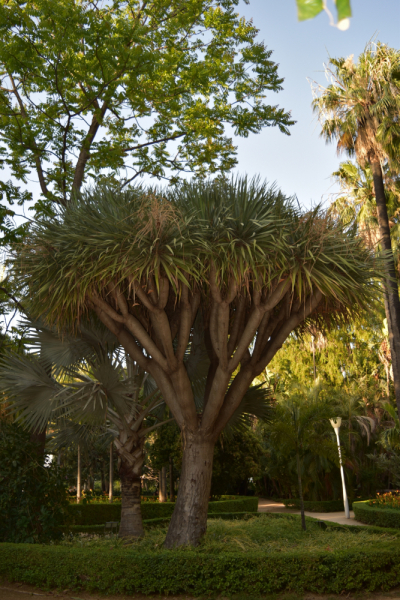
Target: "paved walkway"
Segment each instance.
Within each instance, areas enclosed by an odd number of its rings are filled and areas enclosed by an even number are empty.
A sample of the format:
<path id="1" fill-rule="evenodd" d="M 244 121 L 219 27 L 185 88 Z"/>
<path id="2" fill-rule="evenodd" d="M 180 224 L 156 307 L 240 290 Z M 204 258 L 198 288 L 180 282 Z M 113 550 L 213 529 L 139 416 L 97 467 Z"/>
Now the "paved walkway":
<path id="1" fill-rule="evenodd" d="M 354 519 L 354 512 L 350 510 L 350 519 L 346 519 L 344 512 L 337 512 L 321 513 L 305 511 L 305 515 L 311 517 L 321 520 L 333 522 L 346 525 L 356 525 L 363 526 L 364 524 Z M 268 512 L 292 514 L 300 514 L 300 510 L 287 508 L 281 503 L 266 499 L 259 499 L 258 512 Z"/>

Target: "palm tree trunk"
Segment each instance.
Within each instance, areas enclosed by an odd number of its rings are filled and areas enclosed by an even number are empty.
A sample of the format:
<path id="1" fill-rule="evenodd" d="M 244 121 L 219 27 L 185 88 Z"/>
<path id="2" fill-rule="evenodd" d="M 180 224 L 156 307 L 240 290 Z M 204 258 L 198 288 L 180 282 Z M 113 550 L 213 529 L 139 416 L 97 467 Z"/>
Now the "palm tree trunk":
<path id="1" fill-rule="evenodd" d="M 122 459 L 119 471 L 121 480 L 121 519 L 119 533 L 119 537 L 124 538 L 139 538 L 144 535 L 144 531 L 141 512 L 141 481 L 140 476 L 132 466 Z"/>
<path id="2" fill-rule="evenodd" d="M 397 280 L 392 248 L 389 223 L 387 211 L 382 169 L 379 161 L 374 161 L 371 165 L 377 209 L 380 238 L 380 242 L 384 250 L 390 255 L 390 260 L 386 262 L 385 293 L 384 295 L 386 316 L 388 324 L 389 339 L 392 359 L 394 384 L 395 395 L 398 412 L 400 416 L 400 304 Z"/>
<path id="3" fill-rule="evenodd" d="M 305 531 L 306 529 L 306 524 L 305 520 L 304 507 L 303 492 L 302 487 L 301 472 L 300 459 L 298 451 L 296 454 L 297 468 L 298 479 L 299 493 L 300 504 L 302 529 Z"/>

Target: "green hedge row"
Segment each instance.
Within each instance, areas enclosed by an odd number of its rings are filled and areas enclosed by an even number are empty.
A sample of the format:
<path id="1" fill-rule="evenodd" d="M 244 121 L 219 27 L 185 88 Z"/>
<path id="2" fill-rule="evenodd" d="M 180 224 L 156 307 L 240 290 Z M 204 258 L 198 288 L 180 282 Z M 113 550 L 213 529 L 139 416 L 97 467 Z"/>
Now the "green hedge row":
<path id="1" fill-rule="evenodd" d="M 312 512 L 333 512 L 344 511 L 344 504 L 342 498 L 341 500 L 323 501 L 304 501 L 304 507 L 305 511 Z M 288 508 L 295 508 L 300 510 L 300 499 L 284 499 L 280 501 Z M 351 509 L 351 504 L 349 501 L 349 505 Z"/>
<path id="2" fill-rule="evenodd" d="M 72 525 L 96 525 L 103 524 L 108 521 L 119 521 L 121 517 L 121 504 L 97 504 L 72 504 L 69 508 Z M 218 501 L 209 502 L 208 513 L 226 513 L 249 512 L 256 512 L 258 508 L 258 498 L 254 497 L 240 497 L 236 500 Z M 173 512 L 175 504 L 167 502 L 165 503 L 142 503 L 141 508 L 143 520 L 159 518 L 170 518 Z"/>
<path id="3" fill-rule="evenodd" d="M 368 501 L 363 501 L 361 502 L 353 502 L 353 508 L 356 519 L 364 523 L 381 527 L 400 528 L 400 512 L 398 509 L 384 508 L 375 508 L 367 504 Z"/>
<path id="4" fill-rule="evenodd" d="M 252 517 L 257 517 L 262 515 L 264 513 L 252 512 L 238 512 L 236 513 L 212 513 L 208 515 L 208 519 L 215 519 L 220 518 L 224 520 L 233 520 L 242 519 L 247 520 Z M 65 532 L 69 532 L 73 534 L 79 533 L 104 534 L 105 530 L 104 524 L 100 525 L 73 525 L 64 529 Z M 170 519 L 169 517 L 159 518 L 143 520 L 143 524 L 146 529 L 150 527 L 169 523 Z"/>
<path id="5" fill-rule="evenodd" d="M 287 553 L 245 552 L 229 552 L 217 554 L 204 553 L 187 549 L 171 551 L 161 549 L 157 552 L 137 551 L 127 548 L 84 548 L 22 544 L 0 544 L 0 577 L 36 586 L 102 592 L 109 594 L 176 594 L 183 593 L 197 596 L 211 594 L 234 594 L 246 590 L 247 596 L 279 592 L 285 590 L 307 591 L 317 593 L 340 593 L 359 590 L 388 590 L 400 584 L 400 547 L 393 543 L 383 542 L 366 547 L 338 552 L 319 551 L 314 553 L 297 551 Z"/>

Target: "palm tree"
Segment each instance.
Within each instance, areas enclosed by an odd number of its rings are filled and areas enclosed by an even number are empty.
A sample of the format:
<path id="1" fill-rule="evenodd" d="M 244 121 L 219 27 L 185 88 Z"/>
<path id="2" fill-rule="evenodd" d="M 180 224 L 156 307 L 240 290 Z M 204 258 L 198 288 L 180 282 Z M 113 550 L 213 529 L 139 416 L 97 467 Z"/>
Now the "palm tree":
<path id="1" fill-rule="evenodd" d="M 165 546 L 197 545 L 205 531 L 215 442 L 241 403 L 251 383 L 266 367 L 292 331 L 311 320 L 333 320 L 356 313 L 368 305 L 377 288 L 372 279 L 379 275 L 376 259 L 357 236 L 318 209 L 303 214 L 279 191 L 255 180 L 238 179 L 230 181 L 186 183 L 163 194 L 144 194 L 134 189 L 116 193 L 101 187 L 61 208 L 57 219 L 34 223 L 27 243 L 17 249 L 14 258 L 14 275 L 29 292 L 32 312 L 59 326 L 74 326 L 84 312 L 94 312 L 139 367 L 152 376 L 182 432 L 183 458 L 178 495 Z M 207 376 L 201 403 L 196 402 L 197 394 L 186 357 L 196 352 L 194 325 L 198 314 L 202 317 L 202 332 L 207 352 Z"/>
<path id="2" fill-rule="evenodd" d="M 38 351 L 28 355 L 10 354 L 0 362 L 0 389 L 7 399 L 10 409 L 18 414 L 18 418 L 31 430 L 43 430 L 51 421 L 55 437 L 52 444 L 60 448 L 73 443 L 84 446 L 89 443 L 89 438 L 98 438 L 102 432 L 105 448 L 112 440 L 118 454 L 122 504 L 119 536 L 124 538 L 141 537 L 144 533 L 140 507 L 141 472 L 144 459 L 144 444 L 146 435 L 166 422 L 160 409 L 164 404 L 156 385 L 146 382 L 144 373 L 138 368 L 128 374 L 124 362 L 124 353 L 114 337 L 106 328 L 92 321 L 80 326 L 78 335 L 72 336 L 59 334 L 40 323 L 24 323 L 32 332 L 26 342 Z M 153 416 L 153 422 L 148 423 L 148 416 Z"/>
<path id="3" fill-rule="evenodd" d="M 399 162 L 400 127 L 399 123 L 400 111 L 400 52 L 378 42 L 377 46 L 370 44 L 360 56 L 358 63 L 354 64 L 352 56 L 346 59 L 330 59 L 330 67 L 327 71 L 333 82 L 326 88 L 319 87 L 319 93 L 313 102 L 313 108 L 319 115 L 322 126 L 322 135 L 328 141 L 336 140 L 338 151 L 345 151 L 350 155 L 356 155 L 358 163 L 362 167 L 369 165 L 371 169 L 377 209 L 380 243 L 388 258 L 386 266 L 385 291 L 385 306 L 388 323 L 393 365 L 396 401 L 400 414 L 400 303 L 390 235 L 390 229 L 385 196 L 384 177 L 382 165 L 388 163 L 393 166 Z"/>

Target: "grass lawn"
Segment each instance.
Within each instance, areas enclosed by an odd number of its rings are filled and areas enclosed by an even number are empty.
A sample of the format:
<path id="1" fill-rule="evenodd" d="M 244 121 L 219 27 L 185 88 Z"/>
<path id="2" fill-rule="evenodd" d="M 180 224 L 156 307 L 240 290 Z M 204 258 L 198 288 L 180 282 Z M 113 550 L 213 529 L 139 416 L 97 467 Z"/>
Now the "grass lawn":
<path id="1" fill-rule="evenodd" d="M 290 552 L 297 550 L 313 553 L 317 551 L 336 552 L 373 545 L 378 542 L 399 542 L 400 532 L 366 527 L 329 526 L 324 530 L 319 527 L 317 521 L 311 518 L 306 518 L 307 531 L 301 531 L 300 516 L 294 515 L 267 514 L 243 520 L 230 521 L 219 519 L 210 519 L 204 541 L 194 552 L 213 554 L 218 554 L 222 552 L 247 552 L 259 550 L 265 552 Z M 144 539 L 127 543 L 114 536 L 101 536 L 86 534 L 77 534 L 58 543 L 63 546 L 88 547 L 125 547 L 146 551 L 158 552 L 162 550 L 168 524 L 147 530 Z M 185 552 L 189 550 L 184 548 L 174 551 Z"/>

